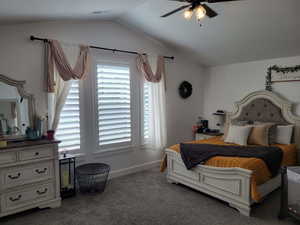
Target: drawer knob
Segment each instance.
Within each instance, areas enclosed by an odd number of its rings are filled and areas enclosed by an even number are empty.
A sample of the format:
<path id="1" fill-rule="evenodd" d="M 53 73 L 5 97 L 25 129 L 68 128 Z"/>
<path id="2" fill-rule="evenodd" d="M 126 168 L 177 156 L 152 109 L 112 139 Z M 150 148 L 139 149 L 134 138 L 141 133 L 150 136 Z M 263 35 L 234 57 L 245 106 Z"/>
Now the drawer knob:
<path id="1" fill-rule="evenodd" d="M 45 173 L 47 170 L 47 168 L 45 168 L 42 170 L 36 169 L 36 171 L 35 169 L 36 173 L 41 174 Z"/>
<path id="2" fill-rule="evenodd" d="M 46 193 L 47 193 L 48 189 L 46 187 L 43 191 L 37 190 L 36 193 L 40 195 L 42 195 Z"/>
<path id="3" fill-rule="evenodd" d="M 39 152 L 35 152 L 35 156 L 38 156 L 39 154 Z"/>
<path id="4" fill-rule="evenodd" d="M 9 178 L 13 180 L 18 179 L 21 175 L 21 173 L 18 173 L 18 174 L 14 176 L 15 175 L 8 175 Z"/>
<path id="5" fill-rule="evenodd" d="M 13 202 L 20 200 L 22 197 L 21 193 L 20 196 L 19 194 L 16 198 L 10 197 L 9 200 Z"/>

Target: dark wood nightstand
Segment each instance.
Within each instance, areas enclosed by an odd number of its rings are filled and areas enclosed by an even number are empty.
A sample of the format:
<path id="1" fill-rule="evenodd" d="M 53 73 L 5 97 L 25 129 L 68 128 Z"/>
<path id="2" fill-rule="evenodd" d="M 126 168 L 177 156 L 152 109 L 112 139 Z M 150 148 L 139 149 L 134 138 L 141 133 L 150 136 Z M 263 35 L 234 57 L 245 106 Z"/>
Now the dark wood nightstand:
<path id="1" fill-rule="evenodd" d="M 300 193 L 299 195 L 300 189 L 300 166 L 294 166 L 290 167 L 282 167 L 281 170 L 281 203 L 279 215 L 278 214 L 279 219 L 283 219 L 289 216 L 292 217 L 298 221 L 300 221 Z"/>

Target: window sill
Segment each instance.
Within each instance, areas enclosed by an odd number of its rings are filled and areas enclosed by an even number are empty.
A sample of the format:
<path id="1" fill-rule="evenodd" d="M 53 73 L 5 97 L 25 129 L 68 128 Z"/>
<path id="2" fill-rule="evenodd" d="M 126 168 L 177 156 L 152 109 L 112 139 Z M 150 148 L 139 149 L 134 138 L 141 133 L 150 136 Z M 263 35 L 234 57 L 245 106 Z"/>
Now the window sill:
<path id="1" fill-rule="evenodd" d="M 92 153 L 93 155 L 98 156 L 109 156 L 118 154 L 122 154 L 127 152 L 131 152 L 136 150 L 136 147 L 132 146 L 123 146 L 125 147 L 112 148 L 108 149 L 98 150 L 97 151 Z"/>
<path id="2" fill-rule="evenodd" d="M 89 153 L 85 153 L 79 152 L 79 150 L 67 152 L 67 154 L 68 154 L 75 156 L 80 162 L 80 160 L 84 160 L 84 158 L 89 156 L 96 157 L 104 157 L 116 155 L 123 154 L 136 151 L 145 151 L 149 150 L 150 151 L 154 149 L 148 144 L 141 144 L 143 145 L 135 146 L 132 145 L 119 147 L 105 149 L 101 150 L 97 149 L 95 152 Z M 62 154 L 61 152 L 58 154 Z"/>

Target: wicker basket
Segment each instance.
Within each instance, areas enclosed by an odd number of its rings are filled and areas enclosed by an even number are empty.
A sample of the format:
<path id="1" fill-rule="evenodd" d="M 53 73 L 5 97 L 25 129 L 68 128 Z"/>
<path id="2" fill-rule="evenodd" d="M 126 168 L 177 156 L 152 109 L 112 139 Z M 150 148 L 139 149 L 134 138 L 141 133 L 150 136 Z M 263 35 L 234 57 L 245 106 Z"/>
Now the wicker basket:
<path id="1" fill-rule="evenodd" d="M 110 166 L 106 164 L 100 163 L 92 163 L 88 164 L 85 164 L 77 167 L 76 170 L 76 176 L 79 187 L 80 192 L 84 193 L 91 192 L 103 192 L 105 189 L 106 184 L 110 169 Z"/>

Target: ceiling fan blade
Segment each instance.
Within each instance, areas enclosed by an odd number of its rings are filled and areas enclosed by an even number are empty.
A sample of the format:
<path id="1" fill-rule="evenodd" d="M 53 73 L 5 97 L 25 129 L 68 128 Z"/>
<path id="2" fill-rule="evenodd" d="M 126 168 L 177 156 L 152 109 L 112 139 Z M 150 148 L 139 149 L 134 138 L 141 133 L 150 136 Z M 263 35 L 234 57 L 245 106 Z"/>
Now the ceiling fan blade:
<path id="1" fill-rule="evenodd" d="M 211 18 L 215 17 L 219 14 L 216 12 L 208 6 L 205 4 L 201 4 L 201 5 L 206 11 L 206 15 L 210 18 Z"/>
<path id="2" fill-rule="evenodd" d="M 224 2 L 237 1 L 242 1 L 240 0 L 206 0 L 207 3 L 215 3 Z"/>
<path id="3" fill-rule="evenodd" d="M 182 6 L 172 11 L 161 16 L 161 17 L 165 17 L 164 18 L 169 16 L 173 14 L 186 8 L 190 7 L 190 5 L 184 5 L 186 6 Z"/>

